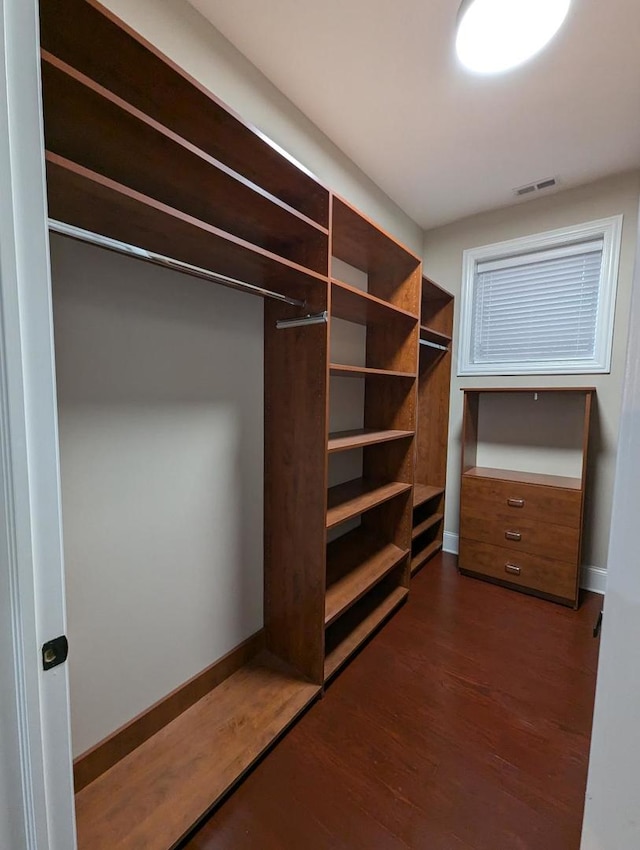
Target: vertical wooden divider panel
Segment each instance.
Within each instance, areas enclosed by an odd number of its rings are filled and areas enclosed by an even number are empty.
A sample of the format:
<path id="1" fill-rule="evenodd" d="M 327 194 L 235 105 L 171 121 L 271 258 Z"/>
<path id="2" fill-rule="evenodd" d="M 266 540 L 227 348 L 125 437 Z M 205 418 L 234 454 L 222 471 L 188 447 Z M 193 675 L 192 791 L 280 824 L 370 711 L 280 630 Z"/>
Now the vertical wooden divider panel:
<path id="1" fill-rule="evenodd" d="M 265 632 L 267 648 L 299 670 L 301 674 L 317 684 L 323 682 L 327 484 L 327 415 L 329 324 L 323 323 L 291 328 L 276 329 L 276 320 L 328 309 L 329 281 L 323 287 L 315 289 L 304 310 L 265 301 L 264 328 L 265 364 L 265 577 Z"/>

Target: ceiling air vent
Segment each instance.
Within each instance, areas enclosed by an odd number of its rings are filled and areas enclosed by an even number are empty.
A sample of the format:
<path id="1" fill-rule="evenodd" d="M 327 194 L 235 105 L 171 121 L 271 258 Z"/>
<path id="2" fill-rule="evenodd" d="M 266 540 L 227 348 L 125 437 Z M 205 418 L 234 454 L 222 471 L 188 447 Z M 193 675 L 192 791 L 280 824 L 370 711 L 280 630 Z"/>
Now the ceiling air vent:
<path id="1" fill-rule="evenodd" d="M 557 185 L 557 178 L 551 177 L 517 188 L 513 190 L 514 194 L 518 197 L 532 194 L 541 191 L 553 188 Z"/>

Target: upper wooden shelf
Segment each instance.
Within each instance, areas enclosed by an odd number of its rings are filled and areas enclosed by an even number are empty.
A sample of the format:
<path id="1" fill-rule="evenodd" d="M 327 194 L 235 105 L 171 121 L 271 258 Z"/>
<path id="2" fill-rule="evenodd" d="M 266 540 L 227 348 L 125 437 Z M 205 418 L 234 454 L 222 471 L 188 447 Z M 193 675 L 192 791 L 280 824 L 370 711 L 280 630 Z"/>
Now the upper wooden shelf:
<path id="1" fill-rule="evenodd" d="M 79 846 L 88 850 L 139 850 L 164 850 L 175 845 L 244 773 L 319 693 L 319 687 L 302 680 L 286 665 L 266 652 L 230 677 L 106 772 L 76 794 L 75 802 Z"/>
<path id="2" fill-rule="evenodd" d="M 381 483 L 370 482 L 363 479 L 354 479 L 354 480 L 332 487 L 328 491 L 328 506 L 326 524 L 327 528 L 331 528 L 339 524 L 357 516 L 411 489 L 411 484 L 396 482 Z"/>
<path id="3" fill-rule="evenodd" d="M 123 99 L 168 129 L 173 131 L 287 204 L 325 227 L 329 220 L 329 192 L 306 170 L 256 128 L 242 120 L 202 85 L 109 11 L 93 0 L 48 0 L 40 4 L 41 44 L 44 49 Z"/>
<path id="4" fill-rule="evenodd" d="M 338 432 L 329 435 L 328 448 L 328 453 L 333 453 L 400 439 L 406 439 L 414 436 L 414 431 L 392 430 L 358 429 L 357 430 Z"/>
<path id="5" fill-rule="evenodd" d="M 327 548 L 327 583 L 325 613 L 325 625 L 328 626 L 354 604 L 405 558 L 410 554 L 408 549 L 403 550 L 392 543 L 384 542 L 358 528 L 329 544 Z"/>
<path id="6" fill-rule="evenodd" d="M 168 254 L 175 259 L 261 286 L 267 284 L 272 289 L 294 297 L 305 297 L 314 286 L 326 287 L 326 278 L 223 231 L 54 154 L 47 152 L 46 157 L 49 212 L 53 218 L 159 254 Z"/>
<path id="7" fill-rule="evenodd" d="M 330 372 L 331 376 L 338 377 L 363 378 L 370 377 L 386 377 L 406 379 L 416 379 L 416 372 L 405 372 L 365 367 L 361 367 L 331 363 L 330 366 Z"/>
<path id="8" fill-rule="evenodd" d="M 48 150 L 254 244 L 324 275 L 328 272 L 328 231 L 250 181 L 60 60 L 42 51 L 43 98 L 46 146 Z"/>
<path id="9" fill-rule="evenodd" d="M 369 293 L 365 292 L 338 280 L 332 278 L 331 285 L 331 312 L 334 317 L 359 324 L 386 324 L 396 321 L 405 322 L 410 328 L 419 320 L 417 314 L 395 307 L 391 304 Z"/>
<path id="10" fill-rule="evenodd" d="M 413 497 L 413 504 L 414 508 L 430 500 L 440 496 L 445 492 L 444 488 L 430 485 L 418 484 L 414 484 Z"/>
<path id="11" fill-rule="evenodd" d="M 525 484 L 535 484 L 545 486 L 550 486 L 574 490 L 582 490 L 582 482 L 580 478 L 544 474 L 486 467 L 474 467 L 464 472 L 462 477 L 500 480 Z"/>

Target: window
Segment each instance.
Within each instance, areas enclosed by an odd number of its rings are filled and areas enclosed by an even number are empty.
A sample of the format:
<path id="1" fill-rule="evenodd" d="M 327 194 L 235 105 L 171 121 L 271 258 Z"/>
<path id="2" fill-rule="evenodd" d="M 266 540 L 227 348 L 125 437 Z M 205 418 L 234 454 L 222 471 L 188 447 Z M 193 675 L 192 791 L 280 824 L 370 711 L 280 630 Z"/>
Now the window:
<path id="1" fill-rule="evenodd" d="M 572 227 L 464 251 L 461 314 L 459 375 L 499 375 L 573 373 L 605 373 L 610 371 L 614 313 L 622 223 L 622 215 Z"/>

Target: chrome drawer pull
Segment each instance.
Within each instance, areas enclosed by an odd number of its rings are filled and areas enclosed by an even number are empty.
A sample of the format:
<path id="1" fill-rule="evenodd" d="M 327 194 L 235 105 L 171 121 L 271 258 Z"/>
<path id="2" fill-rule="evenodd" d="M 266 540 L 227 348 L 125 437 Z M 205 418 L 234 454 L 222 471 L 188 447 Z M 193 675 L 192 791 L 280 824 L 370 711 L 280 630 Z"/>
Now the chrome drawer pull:
<path id="1" fill-rule="evenodd" d="M 505 538 L 508 540 L 520 542 L 521 538 L 521 533 L 516 531 L 505 531 Z"/>
<path id="2" fill-rule="evenodd" d="M 508 562 L 505 566 L 505 571 L 510 574 L 517 575 L 519 576 L 521 573 L 521 568 Z"/>
<path id="3" fill-rule="evenodd" d="M 521 498 L 508 498 L 507 503 L 510 507 L 523 508 L 525 504 L 525 500 Z"/>

